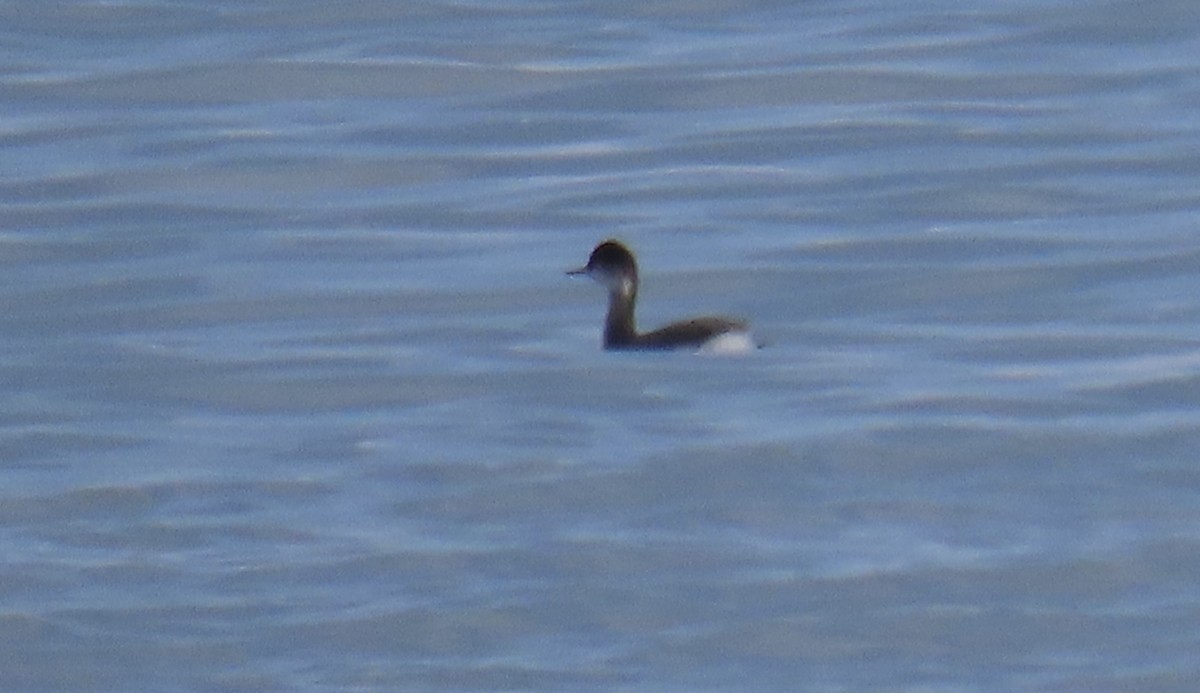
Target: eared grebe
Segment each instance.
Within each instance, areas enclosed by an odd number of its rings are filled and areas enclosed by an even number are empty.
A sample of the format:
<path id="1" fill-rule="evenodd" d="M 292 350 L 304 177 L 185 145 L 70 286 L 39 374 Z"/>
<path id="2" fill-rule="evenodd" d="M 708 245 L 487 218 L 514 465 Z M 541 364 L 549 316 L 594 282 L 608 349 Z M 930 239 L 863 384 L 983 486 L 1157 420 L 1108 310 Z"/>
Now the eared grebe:
<path id="1" fill-rule="evenodd" d="M 652 332 L 638 334 L 635 323 L 635 306 L 638 288 L 638 274 L 636 261 L 631 251 L 615 240 L 607 240 L 595 247 L 584 267 L 567 272 L 571 275 L 586 275 L 608 288 L 609 302 L 603 337 L 604 349 L 658 350 L 665 349 L 692 348 L 703 351 L 726 352 L 748 351 L 756 347 L 743 321 L 722 317 L 700 317 L 673 323 Z"/>

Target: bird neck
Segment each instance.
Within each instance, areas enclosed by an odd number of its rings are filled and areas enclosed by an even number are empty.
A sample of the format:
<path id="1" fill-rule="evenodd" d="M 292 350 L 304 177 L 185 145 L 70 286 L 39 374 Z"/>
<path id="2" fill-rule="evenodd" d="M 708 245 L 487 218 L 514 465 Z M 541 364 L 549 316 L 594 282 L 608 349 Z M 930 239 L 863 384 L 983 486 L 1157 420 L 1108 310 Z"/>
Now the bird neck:
<path id="1" fill-rule="evenodd" d="M 606 317 L 604 335 L 604 345 L 609 348 L 633 345 L 637 339 L 635 316 L 635 307 L 637 288 L 636 282 L 627 280 L 610 291 L 608 309 Z"/>

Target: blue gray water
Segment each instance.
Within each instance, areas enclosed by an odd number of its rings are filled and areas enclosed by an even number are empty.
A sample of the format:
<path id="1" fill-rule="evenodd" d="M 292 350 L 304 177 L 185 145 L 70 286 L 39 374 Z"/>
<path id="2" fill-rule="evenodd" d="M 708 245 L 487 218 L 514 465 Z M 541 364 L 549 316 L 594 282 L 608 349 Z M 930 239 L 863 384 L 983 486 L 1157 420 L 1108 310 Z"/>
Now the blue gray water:
<path id="1" fill-rule="evenodd" d="M 1196 691 L 1200 686 L 1200 10 L 1195 0 L 821 2 L 242 1 L 0 2 L 0 534 L 0 691 Z M 647 325 L 707 310 L 747 317 L 767 347 L 743 358 L 604 353 L 599 347 L 603 290 L 562 275 L 607 236 L 628 241 L 644 265 L 640 319 Z"/>

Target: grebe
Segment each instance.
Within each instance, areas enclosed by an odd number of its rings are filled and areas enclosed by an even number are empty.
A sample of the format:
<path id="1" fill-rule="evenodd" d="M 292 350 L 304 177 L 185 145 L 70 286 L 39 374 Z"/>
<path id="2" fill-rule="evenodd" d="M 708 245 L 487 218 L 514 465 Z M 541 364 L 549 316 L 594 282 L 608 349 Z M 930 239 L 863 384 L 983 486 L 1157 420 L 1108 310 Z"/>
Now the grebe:
<path id="1" fill-rule="evenodd" d="M 632 252 L 622 244 L 614 240 L 606 240 L 594 248 L 585 266 L 567 273 L 571 275 L 586 275 L 606 287 L 610 293 L 603 338 L 603 348 L 611 350 L 656 350 L 692 348 L 707 352 L 722 352 L 747 351 L 757 347 L 750 335 L 745 322 L 725 317 L 699 317 L 673 323 L 648 333 L 637 333 L 634 314 L 638 287 L 638 274 L 636 261 Z"/>

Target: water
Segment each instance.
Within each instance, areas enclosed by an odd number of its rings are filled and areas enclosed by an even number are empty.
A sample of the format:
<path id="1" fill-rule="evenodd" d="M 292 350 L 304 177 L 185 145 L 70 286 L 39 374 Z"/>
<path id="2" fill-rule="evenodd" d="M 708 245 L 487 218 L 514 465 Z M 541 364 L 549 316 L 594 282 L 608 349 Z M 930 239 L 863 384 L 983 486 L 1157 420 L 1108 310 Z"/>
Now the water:
<path id="1" fill-rule="evenodd" d="M 1 4 L 0 143 L 0 426 L 0 688 L 6 691 L 485 690 L 1194 691 L 1200 683 L 1200 475 L 1194 463 L 1200 442 L 1200 158 L 1200 7 L 1189 0 L 737 3 L 261 2 L 81 2 Z M 640 252 L 644 325 L 706 310 L 746 316 L 769 346 L 745 359 L 600 351 L 601 289 L 561 275 L 611 235 Z"/>

